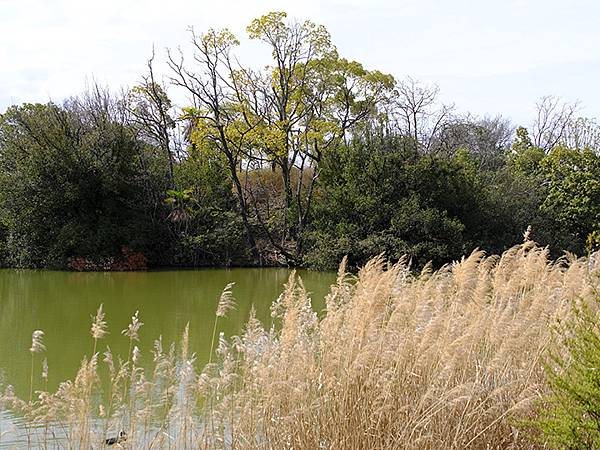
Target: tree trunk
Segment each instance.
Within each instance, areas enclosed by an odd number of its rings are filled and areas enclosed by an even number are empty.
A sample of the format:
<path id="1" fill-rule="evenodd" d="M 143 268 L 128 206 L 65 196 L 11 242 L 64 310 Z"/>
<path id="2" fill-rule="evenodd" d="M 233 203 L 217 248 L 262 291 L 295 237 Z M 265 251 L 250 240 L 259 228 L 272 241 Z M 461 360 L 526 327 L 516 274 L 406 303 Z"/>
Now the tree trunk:
<path id="1" fill-rule="evenodd" d="M 247 205 L 244 194 L 242 185 L 237 173 L 237 165 L 232 157 L 228 157 L 230 171 L 233 182 L 236 189 L 236 192 L 240 206 L 240 210 L 246 233 L 247 242 L 250 248 L 252 256 L 256 262 L 260 263 L 260 255 L 257 249 L 253 230 L 249 222 Z"/>

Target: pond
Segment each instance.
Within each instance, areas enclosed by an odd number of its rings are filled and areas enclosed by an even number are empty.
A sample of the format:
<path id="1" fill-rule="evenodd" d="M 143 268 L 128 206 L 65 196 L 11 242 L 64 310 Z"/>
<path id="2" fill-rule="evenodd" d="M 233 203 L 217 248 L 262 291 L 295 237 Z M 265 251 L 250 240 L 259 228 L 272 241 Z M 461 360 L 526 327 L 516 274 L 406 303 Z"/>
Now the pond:
<path id="1" fill-rule="evenodd" d="M 21 270 L 0 270 L 0 386 L 13 385 L 16 392 L 21 398 L 28 399 L 31 368 L 31 335 L 36 328 L 44 331 L 45 353 L 35 355 L 34 364 L 35 389 L 42 388 L 41 370 L 43 357 L 47 358 L 49 370 L 49 389 L 54 390 L 60 381 L 73 378 L 84 355 L 90 356 L 94 347 L 90 332 L 92 317 L 101 303 L 103 305 L 110 334 L 98 344 L 98 351 L 102 354 L 108 344 L 113 352 L 126 360 L 129 346 L 128 339 L 120 333 L 131 322 L 131 317 L 138 309 L 142 325 L 138 346 L 142 352 L 141 366 L 150 365 L 152 357 L 150 352 L 155 339 L 162 335 L 164 344 L 179 341 L 187 322 L 190 327 L 190 349 L 197 354 L 198 367 L 206 363 L 209 355 L 216 309 L 221 292 L 228 283 L 234 282 L 233 293 L 238 307 L 219 322 L 219 330 L 230 336 L 241 332 L 253 305 L 260 320 L 268 327 L 271 323 L 270 306 L 281 292 L 291 272 L 287 269 L 271 268 L 222 269 L 105 273 L 85 273 Z M 314 309 L 322 312 L 325 296 L 335 279 L 335 273 L 297 271 L 311 295 Z"/>

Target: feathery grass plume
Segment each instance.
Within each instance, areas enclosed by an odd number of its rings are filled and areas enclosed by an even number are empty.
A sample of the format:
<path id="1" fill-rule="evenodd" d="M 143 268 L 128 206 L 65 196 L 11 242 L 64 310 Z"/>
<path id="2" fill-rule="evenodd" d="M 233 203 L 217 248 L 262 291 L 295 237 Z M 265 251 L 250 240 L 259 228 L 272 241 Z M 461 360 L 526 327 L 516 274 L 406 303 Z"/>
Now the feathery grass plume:
<path id="1" fill-rule="evenodd" d="M 540 359 L 549 346 L 549 330 L 555 318 L 568 316 L 568 302 L 574 296 L 592 297 L 599 267 L 596 262 L 592 269 L 584 258 L 556 264 L 549 261 L 547 252 L 528 242 L 497 257 L 487 257 L 478 251 L 457 263 L 434 272 L 429 269 L 419 274 L 408 274 L 406 261 L 389 267 L 381 258 L 376 258 L 361 270 L 354 287 L 341 280 L 333 287 L 326 317 L 315 325 L 310 315 L 301 313 L 308 295 L 291 279 L 278 303 L 283 306 L 283 328 L 279 333 L 266 335 L 267 342 L 259 347 L 242 341 L 235 344 L 249 360 L 240 364 L 238 390 L 227 397 L 235 406 L 228 426 L 233 436 L 232 447 L 251 448 L 538 448 L 514 428 L 514 418 L 532 414 L 532 401 L 546 386 Z"/>
<path id="2" fill-rule="evenodd" d="M 29 349 L 31 353 L 40 353 L 46 350 L 44 343 L 43 345 L 43 342 L 44 332 L 41 330 L 35 330 L 32 334 L 32 344 L 30 349 Z"/>
<path id="3" fill-rule="evenodd" d="M 131 321 L 126 329 L 122 330 L 122 334 L 129 337 L 129 344 L 127 364 L 128 367 L 132 357 L 133 343 L 135 341 L 139 341 L 139 331 L 143 324 L 139 319 L 139 311 L 136 310 L 135 314 L 131 317 Z M 125 398 L 129 388 L 130 384 L 125 380 L 123 384 L 123 392 L 122 396 Z M 133 381 L 134 376 L 135 362 L 130 370 L 129 377 L 129 381 Z"/>
<path id="4" fill-rule="evenodd" d="M 99 307 L 95 316 L 93 316 L 93 320 L 90 332 L 94 340 L 103 339 L 107 334 L 107 324 L 104 319 L 106 314 L 103 311 L 103 307 L 102 303 Z"/>
<path id="5" fill-rule="evenodd" d="M 99 385 L 99 378 L 97 372 L 97 354 L 94 354 L 88 361 L 87 356 L 83 358 L 79 369 L 73 382 L 63 383 L 62 399 L 66 412 L 66 418 L 71 436 L 70 439 L 74 442 L 77 448 L 89 448 L 93 438 L 92 398 L 91 393 L 95 386 Z"/>
<path id="6" fill-rule="evenodd" d="M 32 344 L 29 350 L 31 354 L 31 361 L 30 384 L 29 402 L 31 405 L 33 398 L 33 391 L 34 369 L 34 354 L 43 352 L 46 349 L 43 343 L 44 332 L 41 330 L 34 330 L 32 334 Z"/>
<path id="7" fill-rule="evenodd" d="M 530 241 L 530 237 L 532 232 L 532 228 L 531 225 L 528 225 L 526 230 L 523 234 L 523 242 L 525 242 Z"/>
<path id="8" fill-rule="evenodd" d="M 215 315 L 215 319 L 213 327 L 210 350 L 209 355 L 209 365 L 212 361 L 212 356 L 214 348 L 215 339 L 216 335 L 218 319 L 223 317 L 231 310 L 235 309 L 235 300 L 232 293 L 232 288 L 236 284 L 232 282 L 227 284 L 223 290 L 220 297 Z"/>
<path id="9" fill-rule="evenodd" d="M 107 346 L 107 350 L 105 351 L 103 360 L 107 365 L 109 369 L 108 392 L 108 403 L 105 412 L 106 419 L 103 426 L 103 434 L 105 435 L 109 427 L 112 416 L 115 411 L 119 411 L 120 404 L 123 398 L 120 393 L 120 387 L 121 383 L 124 383 L 127 376 L 126 365 L 120 363 L 119 367 L 116 366 L 111 348 Z"/>
<path id="10" fill-rule="evenodd" d="M 139 341 L 139 331 L 143 324 L 139 318 L 139 311 L 136 310 L 135 314 L 131 318 L 131 322 L 126 329 L 122 330 L 122 334 L 129 338 L 128 358 L 126 363 L 121 366 L 118 375 L 123 374 L 123 389 L 121 398 L 124 403 L 120 405 L 123 412 L 129 419 L 130 433 L 134 434 L 135 421 L 136 417 L 135 411 L 133 410 L 135 390 L 130 388 L 134 387 L 139 371 L 136 365 L 137 360 L 139 357 L 139 350 L 137 346 L 133 346 L 133 341 Z M 127 403 L 127 397 L 129 400 L 128 405 Z"/>
<path id="11" fill-rule="evenodd" d="M 108 365 L 111 376 L 115 373 L 115 366 L 112 352 L 111 351 L 109 346 L 107 346 L 107 350 L 103 353 L 104 356 L 103 361 Z"/>
<path id="12" fill-rule="evenodd" d="M 194 409 L 196 402 L 195 396 L 196 378 L 196 372 L 194 367 L 195 357 L 193 353 L 189 355 L 189 321 L 184 329 L 181 346 L 181 366 L 179 370 L 177 383 L 180 394 L 176 398 L 176 402 L 174 406 L 175 412 L 175 422 L 179 424 L 178 434 L 180 441 L 177 445 L 185 448 L 194 431 Z"/>
<path id="13" fill-rule="evenodd" d="M 338 308 L 341 302 L 348 299 L 349 291 L 352 287 L 353 276 L 347 271 L 347 261 L 348 257 L 344 256 L 338 268 L 337 276 L 335 284 L 330 287 L 330 291 L 325 298 L 326 308 L 328 312 Z"/>
<path id="14" fill-rule="evenodd" d="M 131 367 L 128 376 L 128 380 L 130 385 L 129 394 L 129 404 L 125 407 L 127 408 L 128 424 L 128 430 L 130 434 L 134 436 L 137 431 L 138 419 L 143 419 L 142 412 L 136 408 L 139 403 L 138 393 L 144 393 L 144 383 L 145 379 L 143 369 L 137 366 L 141 356 L 141 351 L 136 344 L 131 351 Z"/>
<path id="15" fill-rule="evenodd" d="M 139 341 L 139 331 L 143 324 L 139 319 L 139 311 L 136 311 L 134 315 L 131 318 L 131 322 L 126 329 L 122 330 L 122 334 L 128 337 L 133 341 Z"/>
<path id="16" fill-rule="evenodd" d="M 181 349 L 181 357 L 184 361 L 188 359 L 189 345 L 189 322 L 187 322 L 182 336 Z"/>
<path id="17" fill-rule="evenodd" d="M 235 309 L 235 300 L 232 293 L 232 289 L 235 283 L 233 282 L 226 285 L 221 294 L 218 305 L 216 313 L 216 317 L 223 317 L 231 310 Z"/>

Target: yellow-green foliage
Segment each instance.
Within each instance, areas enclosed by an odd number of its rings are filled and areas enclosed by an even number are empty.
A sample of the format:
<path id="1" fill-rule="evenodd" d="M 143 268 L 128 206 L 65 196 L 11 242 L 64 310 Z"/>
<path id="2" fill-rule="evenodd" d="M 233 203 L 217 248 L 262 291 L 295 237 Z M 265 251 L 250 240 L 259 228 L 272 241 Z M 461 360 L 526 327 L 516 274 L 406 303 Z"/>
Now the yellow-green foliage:
<path id="1" fill-rule="evenodd" d="M 221 336 L 216 344 L 216 358 L 198 374 L 194 367 L 194 356 L 189 354 L 187 328 L 180 351 L 164 351 L 158 340 L 154 352 L 155 369 L 144 371 L 137 366 L 136 346 L 127 363 L 115 364 L 109 352 L 104 358 L 111 376 L 109 401 L 90 395 L 99 386 L 96 371 L 99 355 L 85 361 L 75 381 L 64 383 L 55 394 L 42 393 L 34 404 L 17 401 L 9 390 L 3 401 L 24 410 L 30 422 L 56 422 L 66 430 L 71 447 L 100 448 L 106 433 L 114 435 L 122 428 L 128 432 L 128 448 L 353 449 L 391 449 L 540 448 L 516 426 L 535 412 L 534 402 L 547 390 L 542 362 L 552 343 L 550 330 L 558 318 L 566 319 L 571 313 L 571 299 L 592 299 L 600 267 L 597 253 L 585 258 L 549 262 L 547 251 L 528 241 L 498 256 L 486 257 L 480 251 L 436 272 L 426 269 L 415 276 L 404 260 L 390 267 L 381 257 L 371 261 L 355 276 L 347 274 L 342 263 L 336 283 L 327 297 L 324 317 L 319 321 L 301 281 L 293 275 L 272 308 L 274 328 L 265 329 L 252 315 L 243 334 L 227 342 Z"/>

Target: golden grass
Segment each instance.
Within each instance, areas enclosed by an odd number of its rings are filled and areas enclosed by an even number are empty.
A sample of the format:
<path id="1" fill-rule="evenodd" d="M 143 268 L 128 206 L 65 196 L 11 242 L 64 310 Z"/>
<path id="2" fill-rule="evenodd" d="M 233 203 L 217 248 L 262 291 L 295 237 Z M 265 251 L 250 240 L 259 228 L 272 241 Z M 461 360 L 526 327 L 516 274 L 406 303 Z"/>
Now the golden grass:
<path id="1" fill-rule="evenodd" d="M 179 349 L 164 350 L 159 339 L 153 351 L 154 368 L 146 372 L 136 366 L 138 356 L 131 354 L 127 362 L 115 363 L 109 350 L 103 358 L 110 370 L 110 389 L 107 397 L 98 396 L 98 354 L 84 361 L 75 380 L 63 383 L 56 393 L 39 392 L 36 402 L 17 400 L 9 389 L 3 398 L 4 404 L 23 412 L 31 424 L 53 423 L 52 429 L 64 430 L 63 438 L 71 448 L 102 448 L 104 438 L 125 429 L 129 439 L 120 446 L 131 448 L 351 449 L 394 449 L 537 448 L 518 427 L 519 419 L 532 416 L 532 404 L 546 388 L 541 362 L 552 343 L 550 330 L 557 319 L 569 316 L 571 300 L 593 298 L 600 270 L 599 255 L 549 262 L 548 252 L 529 241 L 498 256 L 486 257 L 478 251 L 461 261 L 433 272 L 427 268 L 415 276 L 404 261 L 389 266 L 382 257 L 370 261 L 355 277 L 347 274 L 343 263 L 326 301 L 326 315 L 319 321 L 301 281 L 293 275 L 272 308 L 274 323 L 281 325 L 265 329 L 252 315 L 243 334 L 228 341 L 219 336 L 214 361 L 197 373 L 189 350 L 187 327 Z M 49 441 L 38 434 L 35 438 L 42 448 Z"/>

